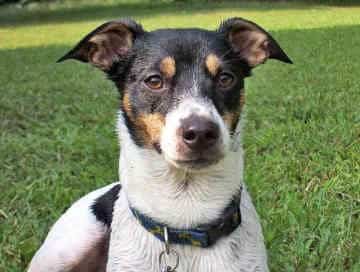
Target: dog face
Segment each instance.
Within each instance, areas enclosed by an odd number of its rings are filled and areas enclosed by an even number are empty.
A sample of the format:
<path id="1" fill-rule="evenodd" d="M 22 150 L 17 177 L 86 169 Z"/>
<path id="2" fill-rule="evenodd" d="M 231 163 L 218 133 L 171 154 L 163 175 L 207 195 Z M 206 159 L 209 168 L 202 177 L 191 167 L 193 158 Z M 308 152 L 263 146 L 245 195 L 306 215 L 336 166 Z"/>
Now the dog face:
<path id="1" fill-rule="evenodd" d="M 88 62 L 104 71 L 119 89 L 121 96 L 121 108 L 124 121 L 134 143 L 142 149 L 149 149 L 163 155 L 166 161 L 179 168 L 198 169 L 217 163 L 225 156 L 239 120 L 244 102 L 244 78 L 250 75 L 251 69 L 271 58 L 290 63 L 291 61 L 273 38 L 261 28 L 255 24 L 240 18 L 234 18 L 226 21 L 215 31 L 196 29 L 165 29 L 148 32 L 144 31 L 140 25 L 130 20 L 112 21 L 101 26 L 89 34 L 72 50 L 59 60 L 72 59 Z"/>

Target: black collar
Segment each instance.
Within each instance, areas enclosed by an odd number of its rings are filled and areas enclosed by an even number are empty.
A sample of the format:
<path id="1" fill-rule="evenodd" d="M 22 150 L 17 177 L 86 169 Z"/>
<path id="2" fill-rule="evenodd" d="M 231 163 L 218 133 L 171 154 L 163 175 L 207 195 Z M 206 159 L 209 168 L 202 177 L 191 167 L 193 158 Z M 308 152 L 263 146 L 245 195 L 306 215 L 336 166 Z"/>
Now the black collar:
<path id="1" fill-rule="evenodd" d="M 130 209 L 141 225 L 148 231 L 160 240 L 164 242 L 165 241 L 164 232 L 164 228 L 167 227 L 169 243 L 174 244 L 191 245 L 205 248 L 214 245 L 219 239 L 232 233 L 241 223 L 240 201 L 242 188 L 240 192 L 235 196 L 224 210 L 220 218 L 219 218 L 212 223 L 203 225 L 190 229 L 180 229 L 172 228 L 145 215 L 131 206 Z"/>

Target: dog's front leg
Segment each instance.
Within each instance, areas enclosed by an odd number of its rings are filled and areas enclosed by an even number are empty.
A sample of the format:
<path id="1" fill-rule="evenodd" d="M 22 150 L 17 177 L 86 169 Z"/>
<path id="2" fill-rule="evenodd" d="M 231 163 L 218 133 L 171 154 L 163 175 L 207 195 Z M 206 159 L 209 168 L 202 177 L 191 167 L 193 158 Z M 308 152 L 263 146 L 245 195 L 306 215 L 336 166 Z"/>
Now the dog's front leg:
<path id="1" fill-rule="evenodd" d="M 106 266 L 110 228 L 96 217 L 93 206 L 97 199 L 112 190 L 118 184 L 113 184 L 97 190 L 87 195 L 79 200 L 68 209 L 53 226 L 41 248 L 37 251 L 28 268 L 28 272 L 104 272 Z"/>

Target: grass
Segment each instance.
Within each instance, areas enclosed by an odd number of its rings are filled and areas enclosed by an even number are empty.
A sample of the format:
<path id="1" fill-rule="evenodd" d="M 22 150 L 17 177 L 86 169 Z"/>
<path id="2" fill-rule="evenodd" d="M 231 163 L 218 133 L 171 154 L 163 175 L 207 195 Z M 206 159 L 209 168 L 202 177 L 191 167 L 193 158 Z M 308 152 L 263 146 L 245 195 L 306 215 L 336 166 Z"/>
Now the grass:
<path id="1" fill-rule="evenodd" d="M 158 2 L 154 4 L 135 1 L 131 4 L 118 1 L 93 1 L 64 1 L 60 4 L 29 6 L 25 11 L 3 6 L 0 12 L 0 204 L 0 271 L 18 272 L 23 271 L 54 221 L 75 200 L 86 193 L 117 179 L 117 166 L 118 148 L 114 127 L 118 101 L 115 89 L 96 69 L 74 62 L 58 65 L 54 62 L 84 35 L 103 21 L 122 16 L 131 16 L 142 22 L 145 28 L 197 26 L 214 29 L 222 19 L 233 16 L 242 16 L 255 21 L 271 31 L 295 62 L 292 67 L 272 61 L 255 71 L 254 76 L 247 81 L 247 121 L 245 138 L 246 158 L 246 179 L 261 217 L 269 253 L 269 260 L 272 271 L 360 271 L 360 91 L 360 61 L 359 57 L 360 31 L 360 6 L 332 6 L 297 3 L 226 3 L 179 5 Z"/>

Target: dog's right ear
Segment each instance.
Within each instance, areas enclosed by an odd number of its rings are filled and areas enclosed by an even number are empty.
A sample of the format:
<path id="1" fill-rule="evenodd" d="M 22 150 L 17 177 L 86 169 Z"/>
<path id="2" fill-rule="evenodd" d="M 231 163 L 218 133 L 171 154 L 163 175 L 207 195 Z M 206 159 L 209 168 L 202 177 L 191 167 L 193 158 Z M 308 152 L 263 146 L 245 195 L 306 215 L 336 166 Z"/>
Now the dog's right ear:
<path id="1" fill-rule="evenodd" d="M 110 70 L 114 63 L 126 58 L 131 49 L 136 38 L 144 33 L 143 27 L 131 19 L 124 19 L 117 21 L 110 21 L 100 26 L 86 36 L 69 52 L 58 60 L 57 62 L 61 62 L 68 59 L 75 59 L 84 62 L 88 62 L 106 72 Z"/>

